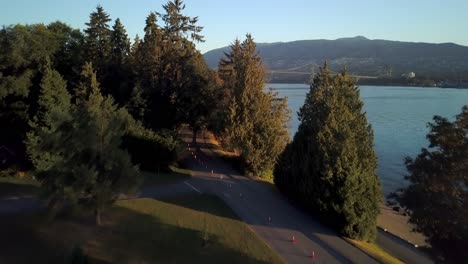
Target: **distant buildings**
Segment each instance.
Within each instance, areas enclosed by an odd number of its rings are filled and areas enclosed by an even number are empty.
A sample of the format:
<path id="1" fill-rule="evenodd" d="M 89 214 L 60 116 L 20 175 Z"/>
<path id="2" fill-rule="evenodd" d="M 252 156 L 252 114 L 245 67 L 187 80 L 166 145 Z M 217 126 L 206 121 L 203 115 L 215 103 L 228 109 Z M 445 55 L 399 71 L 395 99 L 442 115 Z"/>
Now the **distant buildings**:
<path id="1" fill-rule="evenodd" d="M 410 72 L 408 73 L 403 73 L 401 76 L 401 77 L 409 79 L 415 78 L 415 76 L 416 76 L 414 72 Z"/>

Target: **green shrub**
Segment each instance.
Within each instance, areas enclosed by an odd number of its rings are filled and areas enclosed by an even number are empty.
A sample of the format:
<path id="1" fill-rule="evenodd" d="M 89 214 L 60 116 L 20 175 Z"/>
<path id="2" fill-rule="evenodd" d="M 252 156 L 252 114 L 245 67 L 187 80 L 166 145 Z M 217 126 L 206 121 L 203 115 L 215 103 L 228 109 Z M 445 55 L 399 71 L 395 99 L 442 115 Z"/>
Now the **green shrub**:
<path id="1" fill-rule="evenodd" d="M 142 125 L 134 123 L 130 128 L 127 135 L 123 136 L 123 148 L 129 152 L 132 158 L 132 162 L 140 165 L 140 169 L 152 171 L 160 169 L 161 170 L 168 170 L 170 165 L 176 161 L 181 147 L 181 144 L 173 133 L 169 131 L 162 131 L 157 133 L 151 130 L 144 128 Z"/>

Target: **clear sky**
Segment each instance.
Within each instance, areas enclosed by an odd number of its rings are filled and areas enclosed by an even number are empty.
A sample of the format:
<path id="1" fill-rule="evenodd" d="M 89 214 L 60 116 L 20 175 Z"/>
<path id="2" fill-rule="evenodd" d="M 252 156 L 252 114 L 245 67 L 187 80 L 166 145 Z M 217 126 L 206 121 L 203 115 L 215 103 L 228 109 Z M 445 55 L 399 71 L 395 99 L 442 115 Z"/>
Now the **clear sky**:
<path id="1" fill-rule="evenodd" d="M 202 52 L 228 45 L 236 38 L 241 38 L 248 32 L 252 34 L 257 42 L 272 42 L 308 39 L 333 39 L 361 35 L 371 39 L 382 39 L 438 43 L 451 42 L 468 46 L 468 0 L 299 0 L 186 0 L 185 14 L 199 17 L 199 25 L 203 26 L 206 42 L 196 45 Z M 40 23 L 48 23 L 59 20 L 82 30 L 89 18 L 89 14 L 100 3 L 113 19 L 120 17 L 132 40 L 136 34 L 142 35 L 145 18 L 152 11 L 161 11 L 165 0 L 5 0 L 0 0 L 0 25 Z"/>

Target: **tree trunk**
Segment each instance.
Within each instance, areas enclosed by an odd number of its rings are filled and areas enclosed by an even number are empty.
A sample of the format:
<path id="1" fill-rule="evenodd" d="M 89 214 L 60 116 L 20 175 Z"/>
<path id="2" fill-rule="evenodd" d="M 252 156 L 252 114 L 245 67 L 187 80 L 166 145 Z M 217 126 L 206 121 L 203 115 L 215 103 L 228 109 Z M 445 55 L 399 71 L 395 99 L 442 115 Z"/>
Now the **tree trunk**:
<path id="1" fill-rule="evenodd" d="M 96 224 L 97 226 L 101 226 L 101 213 L 100 209 L 96 209 L 95 212 L 96 220 Z"/>
<path id="2" fill-rule="evenodd" d="M 48 206 L 47 220 L 50 221 L 54 220 L 58 213 L 58 212 L 60 209 L 59 199 L 58 199 L 54 197 L 49 201 Z"/>
<path id="3" fill-rule="evenodd" d="M 196 138 L 198 129 L 197 128 L 193 128 L 193 135 L 192 142 L 195 146 L 196 142 Z"/>

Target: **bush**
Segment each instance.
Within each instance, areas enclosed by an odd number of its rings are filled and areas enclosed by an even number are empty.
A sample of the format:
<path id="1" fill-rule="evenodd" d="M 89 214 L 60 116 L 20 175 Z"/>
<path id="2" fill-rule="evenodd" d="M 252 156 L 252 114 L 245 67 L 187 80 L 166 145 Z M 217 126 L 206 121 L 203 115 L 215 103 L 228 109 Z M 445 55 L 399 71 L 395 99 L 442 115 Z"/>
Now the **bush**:
<path id="1" fill-rule="evenodd" d="M 140 169 L 145 170 L 154 171 L 159 169 L 162 170 L 169 170 L 169 166 L 177 160 L 178 154 L 181 147 L 181 144 L 173 133 L 166 131 L 164 131 L 157 133 L 142 126 L 138 124 L 134 124 L 129 130 L 129 133 L 123 137 L 123 148 L 129 152 L 132 158 L 132 162 L 136 164 L 140 164 Z"/>

